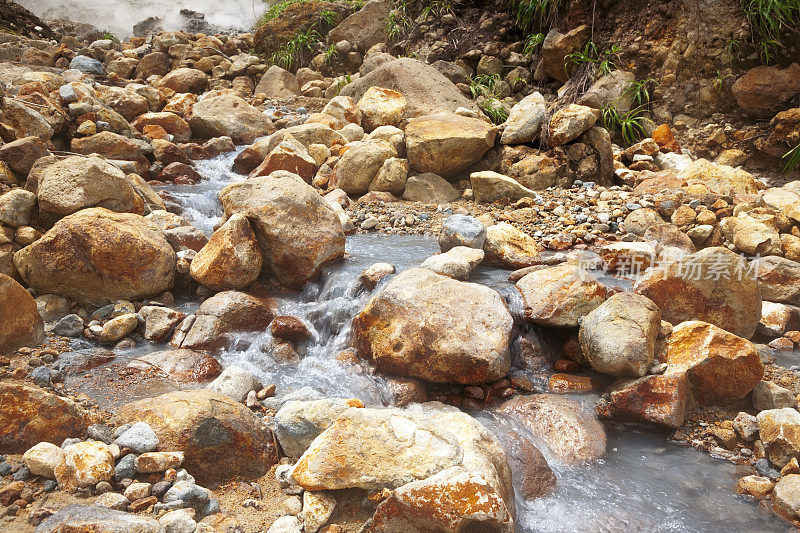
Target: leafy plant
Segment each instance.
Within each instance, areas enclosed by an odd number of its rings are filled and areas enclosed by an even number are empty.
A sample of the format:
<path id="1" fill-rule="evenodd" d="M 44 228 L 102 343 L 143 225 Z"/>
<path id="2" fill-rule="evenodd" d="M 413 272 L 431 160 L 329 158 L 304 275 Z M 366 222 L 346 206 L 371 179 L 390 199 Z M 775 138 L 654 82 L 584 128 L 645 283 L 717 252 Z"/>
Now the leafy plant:
<path id="1" fill-rule="evenodd" d="M 625 92 L 626 96 L 630 97 L 638 106 L 646 106 L 650 103 L 651 95 L 651 87 L 656 83 L 653 77 L 641 80 L 637 80 L 630 82 Z"/>
<path id="2" fill-rule="evenodd" d="M 275 64 L 287 70 L 291 70 L 296 63 L 301 60 L 304 53 L 313 51 L 317 44 L 322 41 L 322 37 L 318 31 L 314 28 L 310 28 L 304 32 L 298 32 L 280 49 L 271 56 L 270 61 Z"/>
<path id="3" fill-rule="evenodd" d="M 564 0 L 516 0 L 514 11 L 516 15 L 516 23 L 518 27 L 524 31 L 529 29 L 534 26 L 540 29 L 548 28 L 555 20 L 559 8 Z"/>
<path id="4" fill-rule="evenodd" d="M 491 119 L 494 124 L 498 125 L 503 123 L 509 118 L 509 110 L 504 106 L 495 98 L 488 99 L 479 106 L 484 113 Z"/>
<path id="5" fill-rule="evenodd" d="M 490 98 L 495 98 L 498 85 L 500 81 L 500 76 L 496 74 L 492 75 L 482 75 L 473 77 L 470 83 L 470 92 L 473 99 L 483 96 Z"/>
<path id="6" fill-rule="evenodd" d="M 618 46 L 612 44 L 611 48 L 598 51 L 598 49 L 594 42 L 590 40 L 585 46 L 583 50 L 569 54 L 565 58 L 565 72 L 569 64 L 579 65 L 586 64 L 594 67 L 595 71 L 595 79 L 608 74 L 615 69 L 621 50 Z"/>
<path id="7" fill-rule="evenodd" d="M 101 34 L 101 39 L 103 39 L 110 40 L 118 44 L 122 44 L 119 38 L 113 33 L 107 30 L 106 30 Z"/>
<path id="8" fill-rule="evenodd" d="M 730 73 L 724 73 L 718 69 L 713 82 L 712 83 L 712 88 L 716 91 L 721 93 L 724 89 L 726 84 L 726 80 L 735 77 Z"/>
<path id="9" fill-rule="evenodd" d="M 323 10 L 319 16 L 320 21 L 324 22 L 327 26 L 331 27 L 335 27 L 341 20 L 341 16 L 337 12 L 329 10 Z"/>
<path id="10" fill-rule="evenodd" d="M 535 52 L 537 47 L 543 43 L 545 36 L 543 33 L 534 33 L 526 37 L 522 53 L 525 55 L 529 55 Z"/>
<path id="11" fill-rule="evenodd" d="M 323 53 L 324 57 L 326 63 L 330 63 L 334 57 L 338 55 L 338 50 L 335 44 L 331 44 Z"/>
<path id="12" fill-rule="evenodd" d="M 290 6 L 298 3 L 304 0 L 280 0 L 267 9 L 261 16 L 257 22 L 257 26 L 261 26 L 266 23 L 280 16 Z"/>
<path id="13" fill-rule="evenodd" d="M 726 48 L 728 56 L 730 61 L 739 60 L 741 59 L 741 45 L 740 41 L 736 39 L 733 39 L 727 43 Z"/>
<path id="14" fill-rule="evenodd" d="M 785 160 L 783 168 L 784 173 L 788 174 L 796 169 L 800 166 L 800 144 L 799 144 L 788 152 L 782 157 L 782 161 Z"/>
<path id="15" fill-rule="evenodd" d="M 393 40 L 405 32 L 412 24 L 412 22 L 408 14 L 408 9 L 407 2 L 401 1 L 396 8 L 389 13 L 386 22 L 387 32 L 389 40 Z"/>
<path id="16" fill-rule="evenodd" d="M 341 89 L 352 82 L 352 78 L 349 74 L 345 74 L 343 78 L 339 78 L 337 81 L 337 86 L 336 95 L 340 94 Z"/>
<path id="17" fill-rule="evenodd" d="M 645 123 L 648 119 L 644 115 L 645 109 L 643 105 L 632 109 L 626 113 L 620 113 L 616 106 L 612 105 L 604 108 L 602 111 L 602 116 L 605 127 L 610 130 L 619 132 L 622 137 L 627 144 L 632 144 L 641 138 L 646 137 Z"/>
<path id="18" fill-rule="evenodd" d="M 800 33 L 800 3 L 796 0 L 741 0 L 741 7 L 752 29 L 753 39 L 762 61 L 767 64 L 773 61 L 781 50 L 785 48 L 784 39 L 788 32 Z"/>
<path id="19" fill-rule="evenodd" d="M 453 0 L 432 0 L 427 6 L 422 9 L 421 14 L 423 20 L 427 20 L 433 17 L 440 17 L 447 13 L 454 14 L 453 5 Z"/>

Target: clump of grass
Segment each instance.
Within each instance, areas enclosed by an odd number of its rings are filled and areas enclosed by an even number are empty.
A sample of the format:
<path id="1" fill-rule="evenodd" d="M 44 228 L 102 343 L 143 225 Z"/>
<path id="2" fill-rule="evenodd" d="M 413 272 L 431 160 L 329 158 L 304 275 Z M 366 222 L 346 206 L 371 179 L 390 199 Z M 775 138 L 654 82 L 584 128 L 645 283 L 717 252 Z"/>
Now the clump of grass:
<path id="1" fill-rule="evenodd" d="M 524 31 L 528 30 L 534 27 L 541 29 L 549 28 L 555 21 L 559 9 L 564 0 L 517 0 L 514 6 L 514 10 L 516 17 L 516 23 L 519 28 Z"/>
<path id="2" fill-rule="evenodd" d="M 545 36 L 543 33 L 535 33 L 527 36 L 525 39 L 522 53 L 525 55 L 530 55 L 534 53 L 539 46 L 544 42 Z"/>
<path id="3" fill-rule="evenodd" d="M 492 121 L 495 125 L 503 124 L 508 119 L 510 112 L 497 98 L 490 98 L 479 104 L 480 108 Z"/>
<path id="4" fill-rule="evenodd" d="M 497 90 L 500 79 L 500 75 L 494 74 L 496 75 L 482 75 L 473 77 L 470 83 L 470 92 L 473 99 L 483 96 L 489 98 L 496 98 Z"/>
<path id="5" fill-rule="evenodd" d="M 788 174 L 800 167 L 800 144 L 799 144 L 788 152 L 782 157 L 782 161 L 784 161 L 783 172 Z"/>
<path id="6" fill-rule="evenodd" d="M 639 106 L 648 106 L 651 99 L 651 89 L 656 83 L 653 78 L 648 78 L 641 80 L 631 81 L 625 91 L 625 95 L 630 98 Z"/>
<path id="7" fill-rule="evenodd" d="M 270 62 L 287 70 L 291 70 L 295 65 L 301 61 L 304 55 L 314 50 L 318 44 L 322 42 L 322 37 L 320 33 L 312 27 L 304 32 L 298 32 L 280 49 L 271 55 Z"/>
<path id="8" fill-rule="evenodd" d="M 392 10 L 387 18 L 386 23 L 387 33 L 390 41 L 394 40 L 408 30 L 412 26 L 412 21 L 409 15 L 407 1 L 401 1 L 394 10 Z"/>
<path id="9" fill-rule="evenodd" d="M 101 34 L 101 39 L 103 39 L 110 40 L 118 44 L 122 44 L 119 38 L 113 33 L 107 30 L 106 30 Z"/>
<path id="10" fill-rule="evenodd" d="M 791 32 L 800 34 L 800 2 L 796 0 L 741 0 L 741 7 L 752 29 L 753 39 L 762 61 L 766 64 L 772 63 L 785 48 L 786 35 Z"/>
<path id="11" fill-rule="evenodd" d="M 645 125 L 648 120 L 644 114 L 646 110 L 644 106 L 640 106 L 632 109 L 626 113 L 621 113 L 616 106 L 612 105 L 602 109 L 602 116 L 604 125 L 608 130 L 619 132 L 622 137 L 627 144 L 632 144 L 645 137 L 646 135 Z"/>
<path id="12" fill-rule="evenodd" d="M 617 45 L 613 45 L 608 49 L 599 50 L 594 42 L 590 40 L 585 46 L 583 50 L 569 54 L 565 58 L 565 71 L 567 71 L 569 65 L 572 64 L 577 66 L 586 65 L 593 68 L 594 72 L 594 80 L 608 74 L 613 70 L 617 68 L 617 64 L 621 50 Z"/>
<path id="13" fill-rule="evenodd" d="M 428 20 L 433 17 L 438 18 L 446 14 L 454 14 L 453 5 L 453 0 L 432 0 L 422 10 L 420 14 L 423 20 Z"/>

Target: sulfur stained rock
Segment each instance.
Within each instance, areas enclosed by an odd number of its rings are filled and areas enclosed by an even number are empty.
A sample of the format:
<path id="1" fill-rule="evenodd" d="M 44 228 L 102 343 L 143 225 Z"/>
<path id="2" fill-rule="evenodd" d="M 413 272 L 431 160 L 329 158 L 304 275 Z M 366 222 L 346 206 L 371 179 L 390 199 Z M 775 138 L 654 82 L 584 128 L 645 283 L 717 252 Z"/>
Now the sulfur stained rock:
<path id="1" fill-rule="evenodd" d="M 610 391 L 608 400 L 597 409 L 600 414 L 616 420 L 658 424 L 671 428 L 680 428 L 684 422 L 691 404 L 691 393 L 689 383 L 685 374 L 679 373 L 672 375 L 650 375 L 634 380 L 625 382 L 616 386 Z"/>
<path id="2" fill-rule="evenodd" d="M 235 212 L 222 227 L 215 231 L 209 241 L 197 254 L 191 263 L 190 274 L 196 281 L 216 291 L 237 290 L 247 287 L 259 277 L 263 263 L 261 251 L 255 233 L 246 217 Z"/>

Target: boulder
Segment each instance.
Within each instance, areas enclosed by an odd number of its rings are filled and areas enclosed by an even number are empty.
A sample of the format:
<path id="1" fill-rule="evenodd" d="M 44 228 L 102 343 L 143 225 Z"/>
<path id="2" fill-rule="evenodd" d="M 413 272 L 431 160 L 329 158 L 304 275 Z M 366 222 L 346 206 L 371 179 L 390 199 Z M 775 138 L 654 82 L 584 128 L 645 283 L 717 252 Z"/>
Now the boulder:
<path id="1" fill-rule="evenodd" d="M 621 116 L 627 114 L 632 108 L 634 103 L 630 85 L 636 81 L 636 75 L 632 72 L 619 70 L 615 70 L 598 79 L 591 86 L 578 100 L 578 104 L 601 110 L 614 106 Z"/>
<path id="2" fill-rule="evenodd" d="M 540 253 L 544 248 L 532 237 L 506 222 L 502 222 L 488 227 L 485 231 L 485 237 L 483 248 L 486 254 L 486 262 L 500 265 L 506 268 L 518 269 L 530 266 L 539 262 L 540 258 Z"/>
<path id="3" fill-rule="evenodd" d="M 758 383 L 753 389 L 752 394 L 753 406 L 759 411 L 786 408 L 793 408 L 796 402 L 795 394 L 790 390 L 780 386 L 771 381 L 764 380 Z"/>
<path id="4" fill-rule="evenodd" d="M 459 246 L 464 246 L 472 248 L 482 249 L 486 238 L 486 227 L 477 219 L 468 215 L 454 214 L 445 219 L 438 237 L 438 243 L 441 251 L 445 252 L 452 248 Z"/>
<path id="5" fill-rule="evenodd" d="M 159 80 L 154 86 L 160 88 L 165 88 L 170 89 L 178 93 L 202 93 L 208 84 L 209 76 L 204 72 L 195 68 L 188 68 L 182 67 L 171 71 Z"/>
<path id="6" fill-rule="evenodd" d="M 666 375 L 686 373 L 698 402 L 705 405 L 724 405 L 744 397 L 764 378 L 764 366 L 755 347 L 747 340 L 706 322 L 696 321 L 688 321 L 676 325 L 669 337 L 666 349 Z"/>
<path id="7" fill-rule="evenodd" d="M 736 217 L 725 217 L 720 224 L 720 228 L 726 241 L 732 244 L 739 250 L 749 255 L 756 255 L 761 256 L 765 255 L 780 254 L 782 249 L 782 244 L 779 232 L 773 227 L 763 223 L 745 214 L 741 214 Z"/>
<path id="8" fill-rule="evenodd" d="M 224 291 L 216 294 L 202 303 L 193 317 L 187 318 L 172 338 L 171 344 L 177 347 L 190 349 L 211 350 L 222 348 L 229 343 L 231 333 L 246 331 L 263 331 L 276 315 L 275 303 L 270 299 L 236 291 Z"/>
<path id="9" fill-rule="evenodd" d="M 15 280 L 4 274 L 0 273 L 0 354 L 9 354 L 21 347 L 34 347 L 40 344 L 45 338 L 43 321 L 38 311 L 36 302 L 28 291 Z"/>
<path id="10" fill-rule="evenodd" d="M 225 93 L 217 96 L 207 97 L 199 100 L 192 108 L 192 112 L 189 122 L 193 135 L 202 138 L 211 138 L 225 136 L 229 137 L 237 144 L 251 144 L 256 138 L 274 133 L 275 128 L 270 119 L 242 98 L 232 94 Z"/>
<path id="11" fill-rule="evenodd" d="M 264 262 L 282 285 L 294 288 L 302 287 L 306 282 L 316 277 L 323 264 L 343 256 L 345 240 L 341 224 L 337 215 L 314 189 L 295 174 L 278 171 L 269 176 L 254 178 L 227 186 L 221 191 L 220 196 L 226 216 L 240 213 L 247 217 L 253 225 L 261 248 Z"/>
<path id="12" fill-rule="evenodd" d="M 560 109 L 554 114 L 550 120 L 549 133 L 549 144 L 552 146 L 558 146 L 566 144 L 578 138 L 585 132 L 592 128 L 600 116 L 600 112 L 596 109 L 589 107 L 575 104 L 571 104 L 566 107 Z"/>
<path id="13" fill-rule="evenodd" d="M 100 305 L 118 300 L 136 300 L 159 294 L 172 288 L 175 274 L 176 258 L 175 253 L 157 226 L 139 215 L 113 212 L 102 208 L 89 208 L 61 219 L 41 239 L 14 254 L 14 264 L 25 281 L 39 292 L 58 294 L 85 304 Z"/>
<path id="14" fill-rule="evenodd" d="M 211 380 L 218 376 L 223 370 L 218 360 L 206 354 L 186 349 L 159 351 L 137 357 L 128 364 L 127 368 L 146 372 L 157 370 L 169 378 L 181 383 L 197 383 Z"/>
<path id="15" fill-rule="evenodd" d="M 60 447 L 54 444 L 47 442 L 41 442 L 26 451 L 23 455 L 23 462 L 32 474 L 50 479 L 55 479 L 55 469 L 64 459 L 64 453 Z"/>
<path id="16" fill-rule="evenodd" d="M 40 212 L 56 219 L 90 207 L 102 207 L 112 211 L 144 214 L 144 203 L 124 173 L 113 165 L 98 157 L 69 156 L 44 167 L 37 172 L 37 183 L 28 185 L 35 187 Z"/>
<path id="17" fill-rule="evenodd" d="M 177 114 L 169 112 L 149 112 L 141 115 L 134 121 L 130 124 L 140 132 L 144 131 L 145 127 L 150 126 L 161 126 L 167 133 L 173 137 L 173 142 L 178 143 L 185 143 L 189 142 L 192 136 L 192 130 L 187 122 Z"/>
<path id="18" fill-rule="evenodd" d="M 792 408 L 783 408 L 763 411 L 756 416 L 760 439 L 763 443 L 769 458 L 778 468 L 782 468 L 794 457 L 800 456 L 800 413 Z"/>
<path id="19" fill-rule="evenodd" d="M 102 481 L 110 481 L 114 473 L 114 458 L 108 445 L 102 442 L 89 440 L 68 445 L 63 448 L 64 457 L 55 469 L 54 473 L 57 481 L 68 490 L 91 487 Z"/>
<path id="20" fill-rule="evenodd" d="M 774 505 L 780 513 L 784 514 L 792 519 L 796 519 L 800 517 L 800 475 L 796 474 L 790 474 L 781 478 L 775 485 L 772 491 L 772 500 Z"/>
<path id="21" fill-rule="evenodd" d="M 72 139 L 70 147 L 73 152 L 80 154 L 89 155 L 94 153 L 99 154 L 107 159 L 131 161 L 140 161 L 144 159 L 144 155 L 142 151 L 141 144 L 122 135 L 108 131 L 104 131 L 87 137 L 77 137 Z"/>
<path id="22" fill-rule="evenodd" d="M 475 202 L 479 204 L 488 204 L 502 200 L 506 200 L 513 203 L 523 198 L 536 196 L 535 192 L 529 189 L 510 177 L 491 171 L 482 171 L 480 172 L 473 172 L 470 176 L 470 183 L 473 191 Z"/>
<path id="23" fill-rule="evenodd" d="M 524 98 L 519 102 L 513 106 L 508 118 L 505 123 L 505 127 L 501 137 L 501 143 L 509 145 L 522 144 L 526 144 L 531 142 L 539 136 L 541 126 L 545 117 L 546 109 L 546 103 L 544 97 L 538 92 L 534 92 Z"/>
<path id="24" fill-rule="evenodd" d="M 255 281 L 260 276 L 263 261 L 258 241 L 250 223 L 245 216 L 237 213 L 231 215 L 227 222 L 214 233 L 207 244 L 200 250 L 192 261 L 190 269 L 191 278 L 215 291 L 236 290 L 243 289 Z"/>
<path id="25" fill-rule="evenodd" d="M 404 120 L 440 111 L 453 112 L 461 107 L 474 108 L 474 104 L 462 94 L 460 90 L 446 77 L 434 68 L 413 58 L 399 58 L 382 64 L 367 74 L 347 85 L 340 91 L 341 95 L 350 97 L 355 101 L 359 101 L 370 87 L 379 87 L 394 90 L 403 95 L 407 102 Z"/>
<path id="26" fill-rule="evenodd" d="M 260 165 L 249 174 L 250 177 L 266 176 L 277 170 L 284 170 L 298 175 L 308 183 L 311 183 L 317 171 L 317 162 L 309 153 L 306 147 L 291 135 L 287 133 L 283 137 L 281 143 L 271 151 Z"/>
<path id="27" fill-rule="evenodd" d="M 564 34 L 560 33 L 556 28 L 550 30 L 542 44 L 541 55 L 542 60 L 541 67 L 544 73 L 551 78 L 561 82 L 566 82 L 570 77 L 575 66 L 568 63 L 566 58 L 570 54 L 581 50 L 590 37 L 590 28 L 585 24 L 575 28 Z"/>
<path id="28" fill-rule="evenodd" d="M 375 86 L 368 88 L 357 104 L 362 117 L 361 124 L 367 133 L 371 132 L 382 126 L 399 126 L 406 112 L 407 102 L 402 94 L 393 90 Z"/>
<path id="29" fill-rule="evenodd" d="M 678 173 L 678 178 L 686 181 L 688 185 L 701 185 L 713 193 L 723 195 L 750 194 L 756 194 L 759 189 L 753 176 L 741 168 L 736 168 L 711 162 L 704 159 L 698 159 L 690 164 Z"/>
<path id="30" fill-rule="evenodd" d="M 66 531 L 91 531 L 99 533 L 158 533 L 162 531 L 157 519 L 106 508 L 98 505 L 88 505 L 72 504 L 61 509 L 48 517 L 36 527 L 36 533 L 62 533 Z"/>
<path id="31" fill-rule="evenodd" d="M 387 159 L 397 157 L 397 153 L 391 145 L 382 141 L 357 141 L 347 145 L 348 149 L 342 156 L 334 169 L 336 185 L 348 194 L 359 195 L 367 192 L 373 180 L 381 169 Z"/>
<path id="32" fill-rule="evenodd" d="M 353 342 L 360 356 L 373 362 L 378 369 L 397 375 L 417 377 L 435 382 L 472 384 L 494 381 L 507 375 L 510 363 L 509 345 L 513 321 L 504 301 L 495 291 L 484 286 L 457 281 L 425 269 L 415 268 L 401 273 L 373 297 L 353 321 Z"/>
<path id="33" fill-rule="evenodd" d="M 755 261 L 754 268 L 757 275 L 759 289 L 763 299 L 772 302 L 778 302 L 796 305 L 800 305 L 800 263 L 784 258 L 776 256 L 761 257 Z"/>
<path id="34" fill-rule="evenodd" d="M 627 215 L 622 225 L 625 232 L 639 236 L 643 236 L 650 227 L 663 224 L 664 221 L 656 210 L 651 208 L 641 208 L 633 211 Z"/>
<path id="35" fill-rule="evenodd" d="M 526 319 L 538 324 L 553 327 L 575 327 L 579 325 L 580 319 L 601 305 L 610 295 L 610 289 L 598 281 L 582 274 L 578 264 L 565 264 L 532 272 L 522 277 L 516 284 L 524 300 Z"/>
<path id="36" fill-rule="evenodd" d="M 0 148 L 0 161 L 5 162 L 12 171 L 21 176 L 27 176 L 36 160 L 50 154 L 43 142 L 39 137 L 34 136 L 26 137 L 4 144 Z"/>
<path id="37" fill-rule="evenodd" d="M 353 99 L 349 97 L 340 95 L 333 98 L 323 108 L 322 113 L 330 116 L 341 122 L 343 126 L 350 123 L 361 125 L 362 118 L 361 111 L 357 106 Z"/>
<path id="38" fill-rule="evenodd" d="M 277 460 L 272 435 L 249 409 L 221 394 L 204 389 L 170 393 L 125 404 L 118 408 L 114 415 L 115 423 L 120 424 L 136 421 L 147 422 L 159 437 L 159 450 L 165 451 L 182 450 L 185 454 L 184 467 L 203 484 L 228 480 L 237 476 L 249 476 L 258 477 L 264 475 Z"/>
<path id="39" fill-rule="evenodd" d="M 387 24 L 390 14 L 396 5 L 390 0 L 370 0 L 360 9 L 343 20 L 330 31 L 328 37 L 330 42 L 335 43 L 342 41 L 347 41 L 363 52 L 368 50 L 377 44 L 388 42 Z"/>
<path id="40" fill-rule="evenodd" d="M 420 268 L 425 268 L 437 273 L 451 277 L 460 280 L 467 280 L 475 266 L 481 263 L 484 257 L 484 250 L 466 247 L 455 247 L 446 252 L 432 256 L 425 260 L 420 266 Z"/>
<path id="41" fill-rule="evenodd" d="M 662 425 L 669 428 L 677 429 L 683 425 L 691 406 L 691 392 L 688 378 L 683 372 L 667 375 L 648 375 L 641 378 L 617 384 L 610 392 L 606 401 L 607 406 L 602 405 L 597 409 L 600 414 L 619 421 Z"/>
<path id="42" fill-rule="evenodd" d="M 653 302 L 644 296 L 627 292 L 613 295 L 599 306 L 585 316 L 580 324 L 579 337 L 582 353 L 593 369 L 599 372 L 620 377 L 641 377 L 648 373 L 655 357 L 656 341 L 660 331 L 661 312 Z"/>
<path id="43" fill-rule="evenodd" d="M 0 134 L 5 142 L 11 142 L 29 137 L 36 137 L 43 142 L 48 142 L 54 133 L 53 129 L 46 119 L 38 112 L 33 110 L 19 101 L 6 98 L 0 105 Z"/>
<path id="44" fill-rule="evenodd" d="M 270 98 L 288 98 L 295 97 L 300 95 L 300 85 L 294 74 L 276 65 L 272 65 L 263 75 L 260 79 L 254 90 L 254 94 L 264 94 Z"/>
<path id="45" fill-rule="evenodd" d="M 794 63 L 783 69 L 775 65 L 761 65 L 751 69 L 743 76 L 736 80 L 731 89 L 734 97 L 740 108 L 747 114 L 759 116 L 769 116 L 792 98 L 800 93 L 800 65 Z"/>
<path id="46" fill-rule="evenodd" d="M 443 203 L 454 202 L 462 196 L 459 193 L 447 180 L 436 174 L 432 173 L 426 173 L 409 177 L 406 182 L 403 195 L 403 199 L 410 201 L 414 201 L 430 203 Z"/>
<path id="47" fill-rule="evenodd" d="M 364 407 L 363 403 L 356 399 L 341 399 L 325 398 L 327 399 L 305 401 L 291 400 L 286 402 L 276 414 L 274 419 L 275 423 L 274 433 L 284 453 L 289 457 L 297 459 L 305 452 L 314 440 L 318 436 L 346 411 L 351 407 L 358 408 Z"/>
<path id="48" fill-rule="evenodd" d="M 409 167 L 407 160 L 399 158 L 393 157 L 385 160 L 382 167 L 378 171 L 369 186 L 369 191 L 387 192 L 396 196 L 402 196 L 408 179 Z"/>
<path id="49" fill-rule="evenodd" d="M 548 446 L 560 462 L 568 466 L 576 466 L 600 459 L 606 455 L 606 436 L 604 428 L 594 415 L 586 411 L 578 401 L 567 397 L 551 394 L 538 394 L 527 396 L 517 396 L 503 403 L 498 409 L 498 413 L 506 415 L 520 423 Z"/>
<path id="50" fill-rule="evenodd" d="M 761 298 L 757 281 L 750 274 L 746 259 L 722 247 L 713 247 L 701 250 L 670 264 L 656 267 L 644 274 L 634 287 L 634 292 L 648 297 L 661 309 L 662 319 L 674 324 L 690 320 L 700 320 L 714 324 L 744 338 L 752 338 L 761 317 Z"/>
<path id="51" fill-rule="evenodd" d="M 223 371 L 214 381 L 207 385 L 206 389 L 222 394 L 235 401 L 243 404 L 251 390 L 259 391 L 262 387 L 261 382 L 251 374 L 239 366 L 230 366 Z"/>
<path id="52" fill-rule="evenodd" d="M 405 130 L 406 136 L 407 156 L 410 166 L 420 172 L 430 172 L 446 177 L 455 177 L 480 160 L 487 151 L 494 146 L 497 132 L 491 124 L 479 119 L 448 113 L 438 113 L 415 118 L 410 120 Z"/>
<path id="53" fill-rule="evenodd" d="M 92 422 L 91 415 L 78 404 L 69 399 L 61 397 L 38 388 L 16 383 L 1 383 L 0 388 L 0 403 L 4 406 L 0 413 L 0 447 L 8 453 L 22 453 L 42 441 L 61 444 L 64 439 L 82 435 Z"/>

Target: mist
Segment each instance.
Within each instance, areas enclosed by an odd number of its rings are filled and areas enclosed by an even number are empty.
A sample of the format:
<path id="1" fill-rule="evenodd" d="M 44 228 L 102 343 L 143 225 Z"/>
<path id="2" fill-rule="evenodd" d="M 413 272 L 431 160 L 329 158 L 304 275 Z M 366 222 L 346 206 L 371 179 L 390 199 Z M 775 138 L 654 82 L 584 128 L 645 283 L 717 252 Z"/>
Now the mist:
<path id="1" fill-rule="evenodd" d="M 20 4 L 44 20 L 58 18 L 89 23 L 101 30 L 108 30 L 123 38 L 132 35 L 133 25 L 151 16 L 163 18 L 165 29 L 178 29 L 181 19 L 179 13 L 180 9 L 188 9 L 204 13 L 207 21 L 222 28 L 245 31 L 249 30 L 268 4 L 268 0 L 17 0 Z"/>

